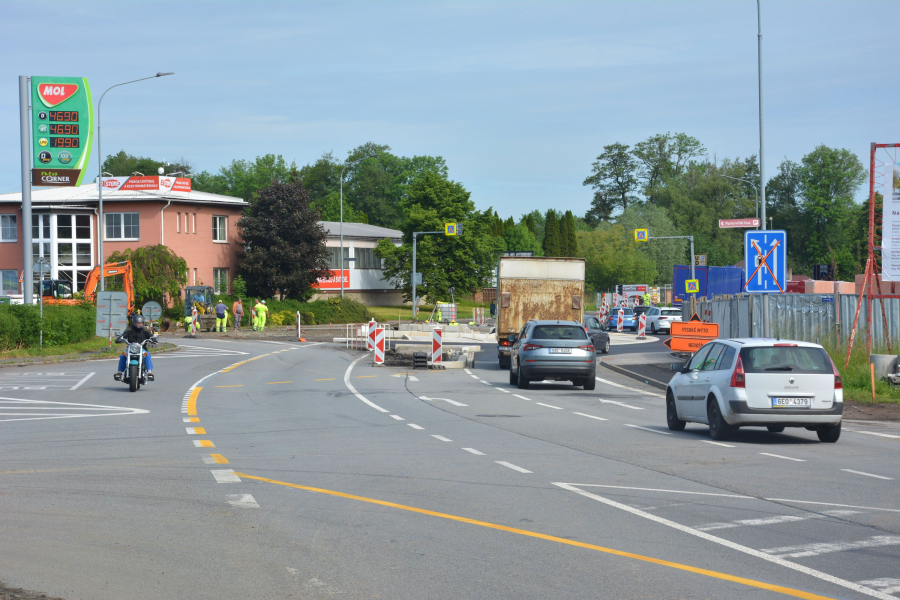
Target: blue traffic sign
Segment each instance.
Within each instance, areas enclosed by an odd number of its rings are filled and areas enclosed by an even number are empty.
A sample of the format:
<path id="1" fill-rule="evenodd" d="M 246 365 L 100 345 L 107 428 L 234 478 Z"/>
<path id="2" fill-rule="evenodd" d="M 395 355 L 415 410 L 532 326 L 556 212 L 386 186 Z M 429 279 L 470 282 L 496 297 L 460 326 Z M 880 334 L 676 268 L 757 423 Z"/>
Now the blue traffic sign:
<path id="1" fill-rule="evenodd" d="M 782 230 L 756 230 L 745 232 L 745 286 L 744 291 L 751 293 L 784 293 L 787 278 L 786 257 L 786 232 Z"/>

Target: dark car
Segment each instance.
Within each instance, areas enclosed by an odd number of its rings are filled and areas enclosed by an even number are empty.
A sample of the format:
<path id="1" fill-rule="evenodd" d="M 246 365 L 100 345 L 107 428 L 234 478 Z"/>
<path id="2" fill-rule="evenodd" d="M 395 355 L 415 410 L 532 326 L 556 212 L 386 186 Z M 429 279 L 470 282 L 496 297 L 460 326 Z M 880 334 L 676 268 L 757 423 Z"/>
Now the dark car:
<path id="1" fill-rule="evenodd" d="M 591 339 L 596 350 L 605 354 L 609 353 L 610 347 L 610 337 L 608 333 L 608 328 L 601 322 L 599 318 L 592 316 L 585 316 L 585 325 L 588 329 L 588 334 Z"/>
<path id="2" fill-rule="evenodd" d="M 651 307 L 646 305 L 639 305 L 632 308 L 636 318 L 639 318 L 640 315 L 648 312 Z"/>
<path id="3" fill-rule="evenodd" d="M 510 384 L 526 389 L 531 381 L 551 380 L 568 381 L 587 390 L 595 390 L 596 354 L 594 344 L 586 331 L 586 326 L 574 321 L 538 321 L 532 320 L 525 324 L 512 346 L 510 356 Z"/>

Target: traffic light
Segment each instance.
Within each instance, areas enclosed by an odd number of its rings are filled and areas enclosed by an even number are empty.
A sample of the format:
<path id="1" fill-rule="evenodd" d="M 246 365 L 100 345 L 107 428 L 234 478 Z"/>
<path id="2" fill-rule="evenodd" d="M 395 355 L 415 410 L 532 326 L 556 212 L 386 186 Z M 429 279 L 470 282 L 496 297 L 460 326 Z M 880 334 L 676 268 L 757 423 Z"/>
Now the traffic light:
<path id="1" fill-rule="evenodd" d="M 624 289 L 623 285 L 616 285 L 616 293 L 620 295 L 620 296 L 624 295 Z"/>

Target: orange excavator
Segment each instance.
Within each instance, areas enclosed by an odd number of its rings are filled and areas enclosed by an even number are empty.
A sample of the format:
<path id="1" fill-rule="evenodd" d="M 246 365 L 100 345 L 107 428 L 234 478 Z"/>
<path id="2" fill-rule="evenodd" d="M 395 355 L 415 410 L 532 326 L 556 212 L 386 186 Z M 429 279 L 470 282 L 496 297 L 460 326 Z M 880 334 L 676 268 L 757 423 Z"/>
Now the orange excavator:
<path id="1" fill-rule="evenodd" d="M 128 311 L 130 315 L 134 310 L 134 288 L 132 266 L 128 260 L 104 265 L 95 267 L 88 273 L 83 291 L 83 298 L 92 303 L 96 302 L 96 291 L 100 281 L 101 273 L 103 277 L 123 275 L 124 289 L 128 299 Z M 73 305 L 83 301 L 74 297 L 71 280 L 42 280 L 41 285 L 41 292 L 45 304 Z"/>

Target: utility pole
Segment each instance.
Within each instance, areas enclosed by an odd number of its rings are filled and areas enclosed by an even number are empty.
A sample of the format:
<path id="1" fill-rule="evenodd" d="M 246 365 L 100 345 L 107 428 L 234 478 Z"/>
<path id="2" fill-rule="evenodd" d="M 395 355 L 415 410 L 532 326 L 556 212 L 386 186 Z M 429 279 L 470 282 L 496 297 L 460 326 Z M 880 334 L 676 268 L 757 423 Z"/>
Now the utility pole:
<path id="1" fill-rule="evenodd" d="M 418 235 L 434 234 L 444 234 L 444 231 L 422 231 L 420 232 L 413 232 L 412 236 L 413 240 L 412 268 L 411 277 L 412 302 L 413 306 L 413 320 L 416 320 L 418 304 L 418 299 L 416 293 L 416 284 L 417 238 Z"/>
<path id="2" fill-rule="evenodd" d="M 766 231 L 766 190 L 765 173 L 764 129 L 763 106 L 763 78 L 762 55 L 761 10 L 760 0 L 757 0 L 758 18 L 758 79 L 759 101 L 759 132 L 760 144 L 759 155 L 761 216 L 760 229 Z M 769 323 L 768 296 L 764 293 L 761 298 L 763 323 L 763 337 L 769 337 Z"/>
<path id="3" fill-rule="evenodd" d="M 30 78 L 26 76 L 19 76 L 20 128 L 21 156 L 22 210 L 22 221 L 23 275 L 22 282 L 23 302 L 28 305 L 33 304 L 33 265 L 32 232 L 31 178 L 30 167 L 32 161 L 31 150 L 31 135 L 29 115 Z"/>

